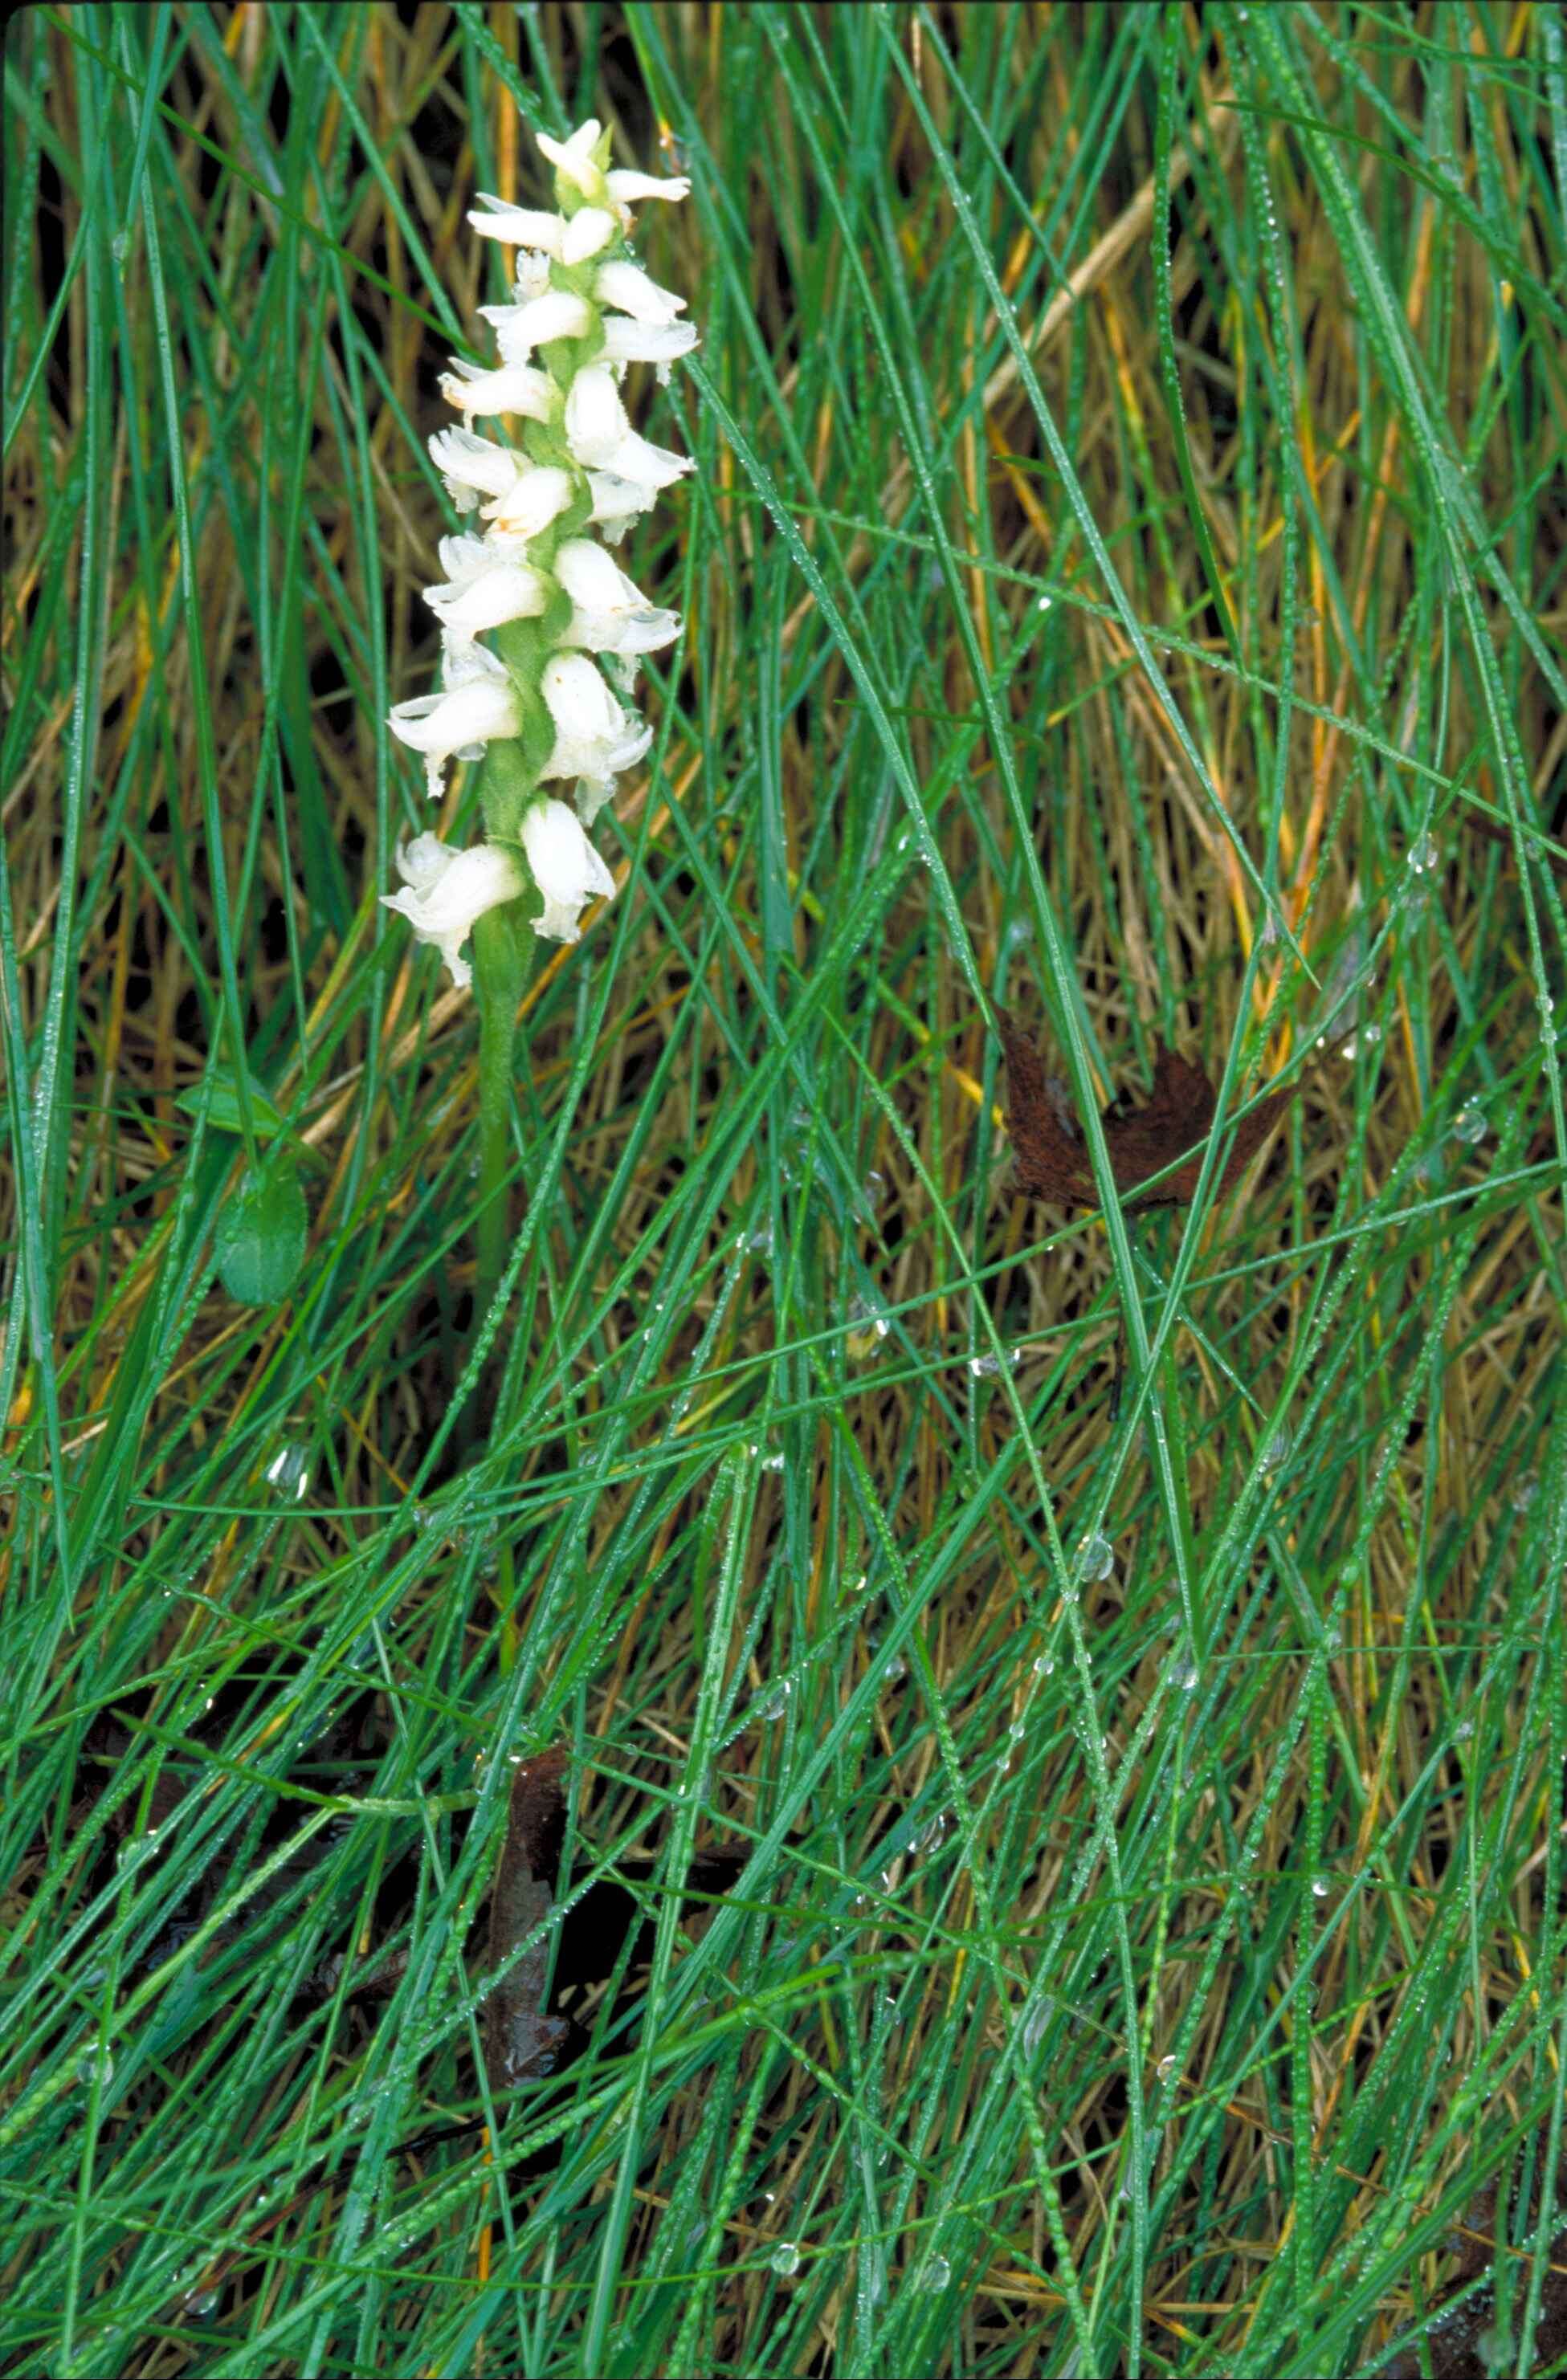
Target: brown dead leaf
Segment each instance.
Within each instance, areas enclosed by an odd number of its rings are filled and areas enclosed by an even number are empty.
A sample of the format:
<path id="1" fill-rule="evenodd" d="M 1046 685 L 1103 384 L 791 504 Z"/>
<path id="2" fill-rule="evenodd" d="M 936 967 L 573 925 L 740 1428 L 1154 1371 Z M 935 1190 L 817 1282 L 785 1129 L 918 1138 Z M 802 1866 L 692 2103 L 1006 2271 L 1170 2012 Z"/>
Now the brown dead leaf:
<path id="1" fill-rule="evenodd" d="M 563 1745 L 539 1753 L 516 1768 L 511 1786 L 506 1829 L 495 1871 L 489 1920 L 489 1965 L 498 1970 L 518 1944 L 541 1925 L 553 1907 L 565 1824 L 565 1777 L 568 1755 Z M 542 1934 L 493 1987 L 486 2003 L 483 2038 L 486 2068 L 492 2094 L 510 2093 L 527 2077 L 549 2072 L 568 2026 L 565 2020 L 545 2014 L 550 1944 Z"/>
<path id="2" fill-rule="evenodd" d="M 1128 1210 L 1189 1203 L 1196 1190 L 1217 1104 L 1214 1090 L 1201 1070 L 1165 1050 L 1158 1053 L 1152 1094 L 1142 1106 L 1115 1103 L 1101 1117 L 1114 1182 Z M 1003 1012 L 996 1012 L 1006 1057 L 1009 1099 L 1008 1125 L 1016 1156 L 1016 1185 L 1026 1193 L 1058 1205 L 1097 1207 L 1099 1203 L 1084 1133 L 1064 1081 L 1048 1075 L 1041 1051 Z M 1218 1198 L 1233 1186 L 1277 1122 L 1291 1093 L 1283 1090 L 1258 1102 L 1238 1123 L 1232 1153 L 1214 1189 Z M 1139 1196 L 1139 1186 L 1182 1159 L 1175 1171 Z"/>

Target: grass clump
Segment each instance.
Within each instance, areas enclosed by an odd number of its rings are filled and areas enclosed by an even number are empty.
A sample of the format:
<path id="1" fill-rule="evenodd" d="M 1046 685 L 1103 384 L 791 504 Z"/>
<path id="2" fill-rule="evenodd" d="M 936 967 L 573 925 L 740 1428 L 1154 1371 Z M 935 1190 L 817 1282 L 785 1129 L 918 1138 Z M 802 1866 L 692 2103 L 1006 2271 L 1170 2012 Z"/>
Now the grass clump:
<path id="1" fill-rule="evenodd" d="M 711 9 L 29 11 L 6 35 L 6 867 L 0 946 L 9 1141 L 4 1354 L 7 1856 L 0 2100 L 7 2359 L 63 2373 L 1166 2373 L 1440 2370 L 1460 2337 L 1494 2370 L 1567 2369 L 1561 2210 L 1564 1709 L 1562 344 L 1567 61 L 1552 13 L 1530 8 Z M 691 201 L 645 225 L 643 259 L 704 325 L 698 365 L 645 414 L 699 469 L 629 540 L 626 565 L 688 629 L 651 667 L 655 748 L 597 830 L 620 896 L 528 984 L 509 1185 L 517 1231 L 484 1390 L 469 1343 L 478 1120 L 474 1009 L 380 909 L 398 837 L 432 820 L 385 713 L 430 681 L 435 541 L 453 524 L 424 450 L 447 350 L 502 280 L 463 220 L 478 188 L 535 202 L 525 121 L 555 135 L 596 113 L 626 162 L 692 176 Z M 1161 1050 L 1203 1068 L 1230 1118 L 1266 1084 L 1291 1095 L 1243 1186 L 1221 1196 L 1224 1135 L 1178 1212 L 1047 1208 L 1014 1195 L 995 1010 L 1041 1024 L 1080 1118 L 1148 1095 Z M 560 1746 L 570 1791 L 543 1930 L 570 2053 L 497 2097 L 483 2058 L 485 1915 L 516 1763 Z M 305 1185 L 309 1245 L 285 1296 L 241 1305 L 216 1277 L 214 1235 L 247 1158 L 284 1146 Z"/>

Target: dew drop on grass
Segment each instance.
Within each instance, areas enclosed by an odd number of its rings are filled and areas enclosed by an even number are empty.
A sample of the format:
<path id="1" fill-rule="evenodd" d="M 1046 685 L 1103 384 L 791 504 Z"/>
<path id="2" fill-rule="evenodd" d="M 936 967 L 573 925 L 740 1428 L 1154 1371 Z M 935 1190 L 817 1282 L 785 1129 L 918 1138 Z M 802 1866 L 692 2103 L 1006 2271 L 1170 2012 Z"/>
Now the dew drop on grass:
<path id="1" fill-rule="evenodd" d="M 781 1474 L 784 1468 L 785 1458 L 782 1450 L 776 1450 L 763 1457 L 760 1465 L 762 1471 Z"/>
<path id="2" fill-rule="evenodd" d="M 939 1814 L 927 1822 L 915 1838 L 913 1847 L 917 1855 L 925 1855 L 940 1848 L 946 1835 L 949 1821 L 945 1814 Z"/>
<path id="3" fill-rule="evenodd" d="M 943 2255 L 936 2254 L 929 2257 L 920 2269 L 917 2287 L 928 2292 L 938 2292 L 945 2289 L 950 2284 L 951 2269 L 949 2261 Z"/>
<path id="4" fill-rule="evenodd" d="M 1408 855 L 1408 866 L 1417 877 L 1435 871 L 1439 862 L 1439 850 L 1434 839 L 1428 832 L 1423 832 L 1411 845 Z"/>
<path id="5" fill-rule="evenodd" d="M 1311 1890 L 1313 1897 L 1319 1900 L 1327 1899 L 1329 1892 L 1329 1884 L 1326 1876 L 1315 1876 L 1311 1882 Z"/>
<path id="6" fill-rule="evenodd" d="M 1160 2058 L 1158 2063 L 1156 2070 L 1158 2078 L 1162 2082 L 1167 2082 L 1176 2073 L 1177 2060 L 1172 2053 Z"/>
<path id="7" fill-rule="evenodd" d="M 1471 1102 L 1464 1107 L 1455 1118 L 1452 1129 L 1454 1137 L 1466 1145 L 1476 1146 L 1486 1138 L 1488 1128 L 1487 1120 L 1483 1110 L 1476 1103 Z"/>
<path id="8" fill-rule="evenodd" d="M 1527 1512 L 1535 1503 L 1538 1491 L 1538 1479 L 1531 1473 L 1525 1475 L 1515 1483 L 1511 1491 L 1510 1500 L 1512 1509 L 1521 1512 Z"/>
<path id="9" fill-rule="evenodd" d="M 772 2270 L 781 2277 L 790 2277 L 798 2271 L 801 2261 L 800 2252 L 796 2245 L 790 2241 L 781 2241 L 773 2251 L 771 2261 Z"/>
<path id="10" fill-rule="evenodd" d="M 301 1501 L 308 1491 L 310 1475 L 306 1449 L 297 1443 L 284 1442 L 273 1453 L 263 1467 L 262 1477 L 276 1498 L 284 1501 Z"/>
<path id="11" fill-rule="evenodd" d="M 1048 1677 L 1053 1674 L 1055 1664 L 1053 1654 L 1041 1654 L 1036 1657 L 1033 1665 L 1034 1671 L 1039 1676 Z"/>
<path id="12" fill-rule="evenodd" d="M 892 1324 L 883 1308 L 857 1295 L 850 1305 L 844 1342 L 847 1353 L 856 1359 L 863 1359 L 875 1352 L 879 1342 L 889 1335 Z"/>
<path id="13" fill-rule="evenodd" d="M 1183 1664 L 1176 1674 L 1176 1684 L 1184 1694 L 1194 1693 L 1199 1682 L 1199 1672 L 1196 1664 L 1189 1661 Z"/>
<path id="14" fill-rule="evenodd" d="M 792 1682 L 784 1679 L 759 1696 L 757 1702 L 759 1716 L 764 1720 L 774 1721 L 784 1718 L 792 1688 Z"/>
<path id="15" fill-rule="evenodd" d="M 1274 1473 L 1282 1469 L 1289 1456 L 1292 1445 L 1291 1433 L 1285 1428 L 1281 1428 L 1270 1434 L 1261 1451 L 1261 1466 L 1265 1473 Z"/>
<path id="16" fill-rule="evenodd" d="M 1020 2027 L 1021 2045 L 1026 2053 L 1031 2055 L 1038 2047 L 1054 2012 L 1054 1999 L 1047 1996 L 1025 2015 Z"/>
<path id="17" fill-rule="evenodd" d="M 197 2320 L 205 2319 L 216 2312 L 221 2301 L 221 2290 L 215 2287 L 194 2289 L 183 2299 L 183 2310 Z"/>
<path id="18" fill-rule="evenodd" d="M 1079 1540 L 1075 1551 L 1074 1563 L 1075 1576 L 1081 1581 L 1098 1583 L 1109 1578 L 1114 1567 L 1114 1553 L 1112 1544 L 1102 1533 L 1096 1531 Z"/>

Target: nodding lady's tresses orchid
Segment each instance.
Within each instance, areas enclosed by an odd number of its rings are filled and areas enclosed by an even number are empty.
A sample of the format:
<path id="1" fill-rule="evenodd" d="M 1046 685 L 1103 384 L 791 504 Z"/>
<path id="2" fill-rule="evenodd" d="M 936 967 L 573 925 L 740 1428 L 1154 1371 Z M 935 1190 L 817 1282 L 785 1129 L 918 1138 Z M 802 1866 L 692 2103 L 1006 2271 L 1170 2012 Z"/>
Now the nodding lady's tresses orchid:
<path id="1" fill-rule="evenodd" d="M 383 899 L 441 951 L 459 989 L 472 979 L 458 949 L 481 916 L 534 891 L 543 903 L 535 933 L 575 942 L 586 902 L 613 896 L 613 880 L 586 833 L 621 773 L 646 754 L 652 733 L 628 706 L 639 655 L 668 646 L 680 630 L 676 613 L 652 605 L 604 549 L 692 464 L 634 431 L 619 393 L 626 364 L 650 360 L 664 382 L 670 363 L 697 346 L 695 327 L 678 321 L 686 303 L 653 283 L 626 249 L 635 200 L 685 199 L 690 183 L 610 168 L 608 134 L 590 119 L 563 142 L 538 138 L 554 169 L 555 213 L 483 198 L 468 218 L 477 232 L 518 249 L 512 303 L 480 310 L 495 329 L 500 362 L 491 368 L 456 358 L 440 388 L 461 419 L 432 436 L 429 449 L 458 513 L 477 516 L 466 532 L 441 540 L 442 580 L 424 593 L 443 629 L 442 690 L 399 703 L 389 715 L 393 733 L 425 758 L 428 793 L 439 798 L 448 760 L 482 759 L 480 792 L 489 840 L 465 852 L 421 833 L 397 851 L 404 889 Z M 474 430 L 500 416 L 521 425 L 516 443 Z"/>

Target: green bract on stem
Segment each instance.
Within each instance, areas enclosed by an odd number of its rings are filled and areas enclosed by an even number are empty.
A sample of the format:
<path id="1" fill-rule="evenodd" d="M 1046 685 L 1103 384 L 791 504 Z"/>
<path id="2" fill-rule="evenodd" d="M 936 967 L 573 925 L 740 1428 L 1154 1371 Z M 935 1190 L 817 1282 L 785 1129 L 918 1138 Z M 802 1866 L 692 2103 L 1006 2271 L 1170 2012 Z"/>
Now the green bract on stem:
<path id="1" fill-rule="evenodd" d="M 527 209 L 484 196 L 468 218 L 478 232 L 517 249 L 512 301 L 480 310 L 494 329 L 500 361 L 489 367 L 456 358 L 440 386 L 463 420 L 435 433 L 429 446 L 458 513 L 477 516 L 477 529 L 441 540 L 442 581 L 424 591 L 442 626 L 442 690 L 398 703 L 389 715 L 393 733 L 425 758 L 428 793 L 439 799 L 449 759 L 481 760 L 479 791 L 486 840 L 462 850 L 423 832 L 397 848 L 401 890 L 383 899 L 442 953 L 458 989 L 479 978 L 481 1123 L 480 1252 L 475 1316 L 480 1321 L 500 1277 L 509 1233 L 505 1197 L 514 1026 L 526 962 L 522 931 L 575 942 L 583 907 L 616 889 L 588 832 L 620 773 L 644 758 L 652 733 L 630 706 L 639 656 L 667 645 L 679 634 L 678 615 L 650 604 L 606 550 L 691 463 L 642 439 L 630 426 L 619 388 L 628 363 L 650 361 L 661 377 L 698 343 L 682 300 L 653 284 L 628 251 L 634 200 L 684 199 L 690 185 L 609 167 L 610 135 L 590 119 L 564 142 L 538 139 L 554 171 L 555 212 Z M 517 424 L 516 441 L 475 431 L 475 418 Z"/>

